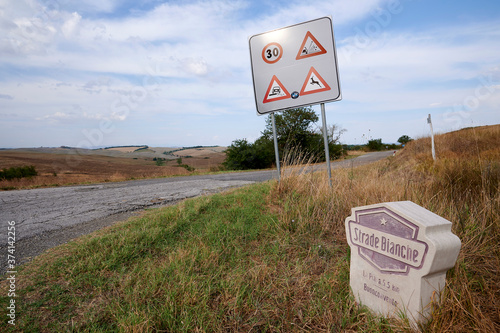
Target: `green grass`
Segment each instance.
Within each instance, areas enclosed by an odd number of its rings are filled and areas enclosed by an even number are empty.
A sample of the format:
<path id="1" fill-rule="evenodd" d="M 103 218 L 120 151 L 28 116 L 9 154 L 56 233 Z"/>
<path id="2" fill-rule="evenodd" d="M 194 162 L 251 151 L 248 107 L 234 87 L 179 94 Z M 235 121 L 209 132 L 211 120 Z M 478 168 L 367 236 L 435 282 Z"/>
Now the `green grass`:
<path id="1" fill-rule="evenodd" d="M 52 250 L 20 270 L 16 329 L 20 331 L 128 331 L 132 330 L 185 332 L 199 330 L 205 331 L 260 328 L 293 329 L 293 321 L 298 315 L 316 317 L 330 307 L 320 302 L 329 292 L 328 282 L 338 274 L 334 271 L 322 276 L 318 274 L 331 264 L 339 265 L 328 252 L 342 252 L 323 240 L 312 238 L 300 243 L 288 236 L 269 209 L 266 201 L 271 184 L 267 183 L 244 188 L 227 195 L 220 194 L 186 201 L 178 206 L 149 211 L 145 215 Z M 316 300 L 304 308 L 305 304 L 295 303 L 295 293 L 307 298 L 315 295 Z M 312 282 L 309 275 L 310 263 L 319 272 Z M 347 260 L 344 253 L 341 263 L 345 267 Z M 343 296 L 347 297 L 348 289 L 343 286 Z M 325 250 L 317 251 L 317 245 L 322 245 Z M 2 303 L 8 301 L 3 293 Z"/>
<path id="2" fill-rule="evenodd" d="M 109 331 L 156 331 L 179 332 L 207 331 L 293 331 L 301 329 L 331 329 L 349 326 L 352 321 L 325 323 L 324 316 L 334 318 L 354 307 L 349 295 L 348 278 L 348 258 L 345 246 L 333 243 L 315 230 L 298 238 L 289 229 L 279 222 L 273 207 L 269 206 L 269 195 L 273 182 L 244 187 L 227 194 L 220 194 L 188 200 L 176 206 L 147 211 L 144 215 L 51 250 L 18 271 L 17 326 L 6 325 L 13 331 L 35 332 L 52 331 L 104 332 Z M 6 293 L 2 293 L 1 304 L 8 301 Z"/>

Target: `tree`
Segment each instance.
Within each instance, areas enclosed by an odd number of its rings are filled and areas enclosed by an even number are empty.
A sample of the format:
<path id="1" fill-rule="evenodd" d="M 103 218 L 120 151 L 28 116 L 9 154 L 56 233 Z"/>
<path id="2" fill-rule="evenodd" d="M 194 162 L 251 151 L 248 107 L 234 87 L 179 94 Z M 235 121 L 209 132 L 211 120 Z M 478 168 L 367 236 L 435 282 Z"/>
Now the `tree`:
<path id="1" fill-rule="evenodd" d="M 320 119 L 311 108 L 297 108 L 288 110 L 275 114 L 275 119 L 278 145 L 278 149 L 281 156 L 286 153 L 292 150 L 306 158 L 311 157 L 318 161 L 325 161 L 325 155 L 323 137 L 320 130 L 318 133 L 316 122 Z M 269 115 L 266 120 L 266 128 L 261 132 L 262 136 L 252 144 L 245 139 L 233 141 L 231 145 L 226 151 L 226 159 L 223 164 L 228 169 L 250 169 L 267 168 L 271 167 L 275 160 L 272 120 L 272 115 Z M 336 125 L 332 125 L 327 129 L 330 132 L 328 136 L 330 152 L 330 157 L 334 159 L 343 153 L 342 147 L 336 144 L 340 136 L 345 131 Z"/>
<path id="2" fill-rule="evenodd" d="M 336 124 L 326 125 L 327 129 L 327 136 L 329 143 L 338 144 L 340 139 L 341 135 L 347 131 L 347 130 Z M 323 127 L 319 127 L 318 131 L 322 136 L 323 134 Z"/>
<path id="3" fill-rule="evenodd" d="M 156 158 L 156 160 L 154 159 L 152 160 L 155 160 L 155 164 L 158 166 L 162 166 L 165 165 L 165 159 L 160 158 Z"/>
<path id="4" fill-rule="evenodd" d="M 403 135 L 396 141 L 398 142 L 404 145 L 404 144 L 409 143 L 407 142 L 414 140 L 407 135 Z"/>
<path id="5" fill-rule="evenodd" d="M 380 139 L 375 139 L 369 140 L 367 145 L 370 150 L 374 151 L 378 151 L 382 150 L 382 145 L 383 147 L 382 140 L 382 139 L 378 138 Z"/>
<path id="6" fill-rule="evenodd" d="M 313 125 L 319 119 L 315 112 L 310 108 L 297 108 L 283 111 L 281 114 L 275 114 L 275 119 L 278 145 L 281 151 L 292 148 L 303 149 L 307 149 L 307 142 L 311 134 L 314 133 Z M 266 120 L 266 127 L 262 133 L 262 135 L 270 140 L 273 138 L 272 121 L 272 117 L 270 114 Z"/>
<path id="7" fill-rule="evenodd" d="M 249 143 L 246 139 L 242 139 L 233 141 L 226 151 L 226 160 L 222 163 L 227 169 L 232 170 L 259 169 L 271 167 L 273 159 L 273 153 L 272 146 L 269 147 L 268 143 L 259 139 L 253 144 Z"/>

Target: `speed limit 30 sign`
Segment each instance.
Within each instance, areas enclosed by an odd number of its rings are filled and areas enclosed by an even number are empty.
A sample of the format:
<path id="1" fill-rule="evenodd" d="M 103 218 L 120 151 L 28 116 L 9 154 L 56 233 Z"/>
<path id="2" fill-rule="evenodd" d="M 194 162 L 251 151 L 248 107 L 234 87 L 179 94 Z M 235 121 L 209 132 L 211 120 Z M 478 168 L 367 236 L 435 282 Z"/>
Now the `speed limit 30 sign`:
<path id="1" fill-rule="evenodd" d="M 272 42 L 265 46 L 262 51 L 262 58 L 266 63 L 271 64 L 275 63 L 281 59 L 283 52 L 281 45 L 275 42 Z"/>
<path id="2" fill-rule="evenodd" d="M 331 16 L 318 19 L 255 35 L 249 38 L 250 53 L 256 106 L 258 114 L 263 114 L 303 106 L 341 100 L 341 95 L 336 54 Z"/>

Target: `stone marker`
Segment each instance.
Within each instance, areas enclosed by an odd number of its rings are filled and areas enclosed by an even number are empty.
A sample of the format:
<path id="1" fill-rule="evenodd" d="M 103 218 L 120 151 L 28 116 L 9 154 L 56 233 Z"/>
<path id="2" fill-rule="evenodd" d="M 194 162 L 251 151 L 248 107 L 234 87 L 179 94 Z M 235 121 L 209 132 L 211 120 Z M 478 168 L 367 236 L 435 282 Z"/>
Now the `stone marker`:
<path id="1" fill-rule="evenodd" d="M 440 291 L 444 288 L 446 271 L 454 266 L 460 250 L 461 240 L 451 232 L 451 222 L 409 201 L 383 203 L 367 206 L 352 208 L 352 215 L 345 220 L 347 240 L 351 250 L 350 277 L 350 285 L 357 302 L 365 305 L 373 311 L 381 315 L 399 317 L 404 314 L 412 324 L 429 320 L 431 300 L 437 301 Z"/>

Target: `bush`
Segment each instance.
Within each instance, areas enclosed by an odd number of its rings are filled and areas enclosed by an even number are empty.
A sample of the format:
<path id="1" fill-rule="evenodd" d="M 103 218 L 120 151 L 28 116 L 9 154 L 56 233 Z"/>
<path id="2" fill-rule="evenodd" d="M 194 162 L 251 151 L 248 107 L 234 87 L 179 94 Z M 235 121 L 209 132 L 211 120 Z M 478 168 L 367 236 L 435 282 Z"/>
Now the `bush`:
<path id="1" fill-rule="evenodd" d="M 153 161 L 154 159 L 156 165 L 158 166 L 162 166 L 165 165 L 165 159 L 159 158 L 153 158 Z"/>
<path id="2" fill-rule="evenodd" d="M 279 152 L 282 157 L 293 151 L 297 151 L 304 155 L 307 159 L 310 158 L 316 162 L 322 162 L 326 161 L 325 156 L 323 133 L 314 130 L 314 123 L 318 121 L 318 117 L 312 109 L 308 108 L 298 108 L 284 111 L 275 115 L 276 131 Z M 272 167 L 275 161 L 274 143 L 272 123 L 272 117 L 270 114 L 266 120 L 266 127 L 261 136 L 253 144 L 244 139 L 235 140 L 226 151 L 226 159 L 223 164 L 229 170 L 261 169 Z M 345 153 L 341 145 L 337 144 L 339 136 L 345 131 L 334 125 L 329 132 L 329 147 L 331 159 L 337 159 Z"/>
<path id="3" fill-rule="evenodd" d="M 13 167 L 5 169 L 5 168 L 0 171 L 0 180 L 11 180 L 15 178 L 18 179 L 22 178 L 27 177 L 37 176 L 38 174 L 34 166 L 24 166 L 20 167 Z"/>
<path id="4" fill-rule="evenodd" d="M 268 168 L 272 166 L 274 156 L 272 142 L 266 142 L 269 140 L 261 139 L 252 144 L 245 139 L 233 141 L 226 151 L 226 159 L 223 163 L 224 167 L 229 170 L 234 170 L 257 169 Z"/>
<path id="5" fill-rule="evenodd" d="M 383 139 L 371 139 L 373 140 L 369 140 L 367 146 L 369 150 L 374 151 L 378 151 L 382 150 L 383 145 L 382 140 Z"/>
<path id="6" fill-rule="evenodd" d="M 186 164 L 180 164 L 179 167 L 182 167 L 186 169 L 187 171 L 192 172 L 196 169 L 195 168 Z"/>

